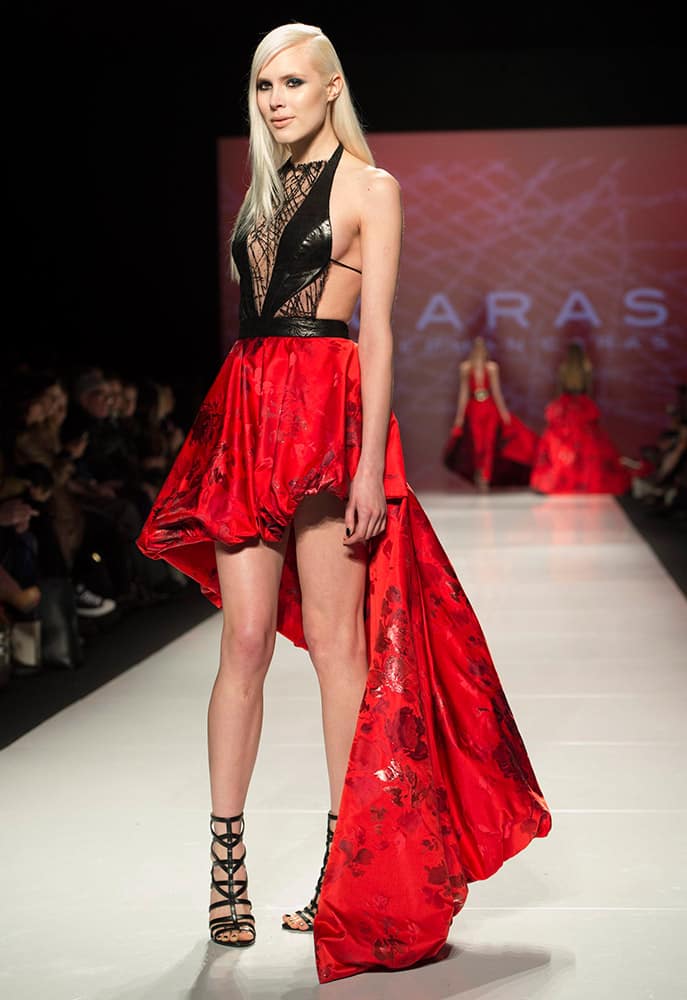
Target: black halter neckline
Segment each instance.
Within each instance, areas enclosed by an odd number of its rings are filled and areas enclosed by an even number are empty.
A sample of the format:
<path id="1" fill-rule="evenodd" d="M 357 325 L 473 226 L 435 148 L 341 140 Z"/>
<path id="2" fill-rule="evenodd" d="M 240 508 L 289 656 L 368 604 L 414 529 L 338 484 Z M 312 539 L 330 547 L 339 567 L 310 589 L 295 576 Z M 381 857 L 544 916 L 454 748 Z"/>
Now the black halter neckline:
<path id="1" fill-rule="evenodd" d="M 281 169 L 286 171 L 291 170 L 296 170 L 300 168 L 317 167 L 324 165 L 330 161 L 339 151 L 343 147 L 340 142 L 337 147 L 329 157 L 324 159 L 319 159 L 294 163 L 291 157 L 286 160 Z"/>

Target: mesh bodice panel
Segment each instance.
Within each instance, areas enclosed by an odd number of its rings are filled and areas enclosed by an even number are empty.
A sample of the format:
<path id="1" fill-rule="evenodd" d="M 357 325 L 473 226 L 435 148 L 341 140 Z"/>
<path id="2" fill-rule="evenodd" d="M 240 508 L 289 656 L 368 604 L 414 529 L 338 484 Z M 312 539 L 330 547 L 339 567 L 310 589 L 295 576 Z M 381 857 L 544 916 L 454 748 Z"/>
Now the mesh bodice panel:
<path id="1" fill-rule="evenodd" d="M 241 297 L 240 314 L 243 319 L 257 317 L 268 319 L 279 316 L 315 318 L 318 304 L 324 288 L 330 262 L 332 237 L 329 215 L 329 199 L 333 177 L 343 150 L 341 144 L 329 159 L 293 165 L 289 159 L 279 172 L 285 198 L 272 219 L 259 225 L 234 244 L 232 250 L 241 278 Z"/>
<path id="2" fill-rule="evenodd" d="M 273 270 L 277 252 L 285 226 L 295 214 L 327 162 L 323 160 L 294 166 L 289 162 L 280 171 L 284 193 L 284 202 L 271 221 L 259 227 L 248 235 L 247 244 L 254 301 L 257 312 L 262 313 L 265 298 Z M 315 282 L 287 300 L 274 315 L 314 316 L 326 275 L 324 271 Z"/>

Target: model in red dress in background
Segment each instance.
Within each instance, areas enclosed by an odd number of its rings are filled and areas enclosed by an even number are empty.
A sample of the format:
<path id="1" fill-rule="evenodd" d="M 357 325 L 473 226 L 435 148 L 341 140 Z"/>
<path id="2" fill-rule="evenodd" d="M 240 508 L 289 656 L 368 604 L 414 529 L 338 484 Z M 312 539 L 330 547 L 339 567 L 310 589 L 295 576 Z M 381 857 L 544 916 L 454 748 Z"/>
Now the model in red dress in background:
<path id="1" fill-rule="evenodd" d="M 609 436 L 600 425 L 600 411 L 592 396 L 592 364 L 582 345 L 574 341 L 567 345 L 565 356 L 558 370 L 558 395 L 547 406 L 545 412 L 546 426 L 540 438 L 530 480 L 531 488 L 546 494 L 569 493 L 609 494 L 619 495 L 629 491 L 631 483 L 631 473 Z"/>
<path id="2" fill-rule="evenodd" d="M 374 968 L 399 969 L 439 955 L 472 880 L 488 878 L 508 859 L 550 831 L 551 818 L 474 612 L 426 515 L 406 479 L 399 430 L 391 405 L 393 342 L 391 324 L 402 236 L 401 196 L 397 180 L 374 164 L 332 43 L 316 27 L 290 23 L 267 33 L 255 50 L 249 84 L 251 183 L 232 235 L 233 262 L 240 281 L 239 332 L 166 479 L 138 541 L 143 553 L 166 560 L 199 582 L 203 592 L 224 613 L 219 668 L 208 713 L 212 835 L 210 936 L 227 948 L 253 945 L 256 929 L 247 887 L 244 805 L 261 735 L 264 679 L 272 657 L 277 630 L 308 652 L 318 676 L 330 796 L 324 865 L 310 904 L 281 917 L 285 930 L 313 934 L 317 975 L 323 983 Z M 360 298 L 359 341 L 350 338 L 349 324 Z M 281 854 L 288 851 L 280 823 L 270 820 Z"/>
<path id="3" fill-rule="evenodd" d="M 457 407 L 454 423 L 443 453 L 443 462 L 449 470 L 473 482 L 480 490 L 486 490 L 492 485 L 528 485 L 537 445 L 537 435 L 518 418 L 509 412 L 501 390 L 499 363 L 489 358 L 484 338 L 478 337 L 474 340 L 469 357 L 460 364 L 460 380 Z"/>

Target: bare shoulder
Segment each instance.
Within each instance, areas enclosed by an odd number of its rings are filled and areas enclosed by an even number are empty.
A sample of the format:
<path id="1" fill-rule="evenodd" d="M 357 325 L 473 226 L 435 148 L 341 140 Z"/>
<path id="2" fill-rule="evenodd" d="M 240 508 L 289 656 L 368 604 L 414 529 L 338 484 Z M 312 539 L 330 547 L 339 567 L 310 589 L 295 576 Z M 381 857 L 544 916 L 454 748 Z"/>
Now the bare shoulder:
<path id="1" fill-rule="evenodd" d="M 344 169 L 346 186 L 362 211 L 386 210 L 399 207 L 401 202 L 401 190 L 400 185 L 396 178 L 385 169 L 373 166 L 345 151 L 341 165 Z"/>
<path id="2" fill-rule="evenodd" d="M 499 368 L 499 364 L 495 361 L 491 359 L 487 361 L 485 366 L 488 371 L 493 374 L 498 374 Z"/>
<path id="3" fill-rule="evenodd" d="M 459 369 L 461 373 L 468 374 L 471 368 L 471 361 L 466 359 L 461 362 L 460 363 Z"/>

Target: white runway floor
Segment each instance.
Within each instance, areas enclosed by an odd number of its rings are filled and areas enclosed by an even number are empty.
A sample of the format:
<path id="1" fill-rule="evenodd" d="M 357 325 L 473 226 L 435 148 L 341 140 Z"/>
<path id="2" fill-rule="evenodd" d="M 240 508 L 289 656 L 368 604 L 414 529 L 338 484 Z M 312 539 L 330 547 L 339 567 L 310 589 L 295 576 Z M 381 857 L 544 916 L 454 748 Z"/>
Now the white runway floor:
<path id="1" fill-rule="evenodd" d="M 509 861 L 489 881 L 472 884 L 465 909 L 454 920 L 445 961 L 406 972 L 366 974 L 318 987 L 311 938 L 282 932 L 279 915 L 309 900 L 321 864 L 328 799 L 315 675 L 305 654 L 280 637 L 267 683 L 264 733 L 246 811 L 249 888 L 257 919 L 257 943 L 238 952 L 207 943 L 209 875 L 208 793 L 205 734 L 207 702 L 217 664 L 221 617 L 219 612 L 145 661 L 33 730 L 0 753 L 2 904 L 0 995 L 5 1000 L 315 1000 L 531 1000 L 681 1000 L 687 996 L 687 793 L 685 779 L 687 700 L 687 601 L 614 501 L 608 497 L 544 498 L 526 492 L 495 495 L 419 495 L 480 619 L 508 698 L 553 815 L 552 833 Z"/>

